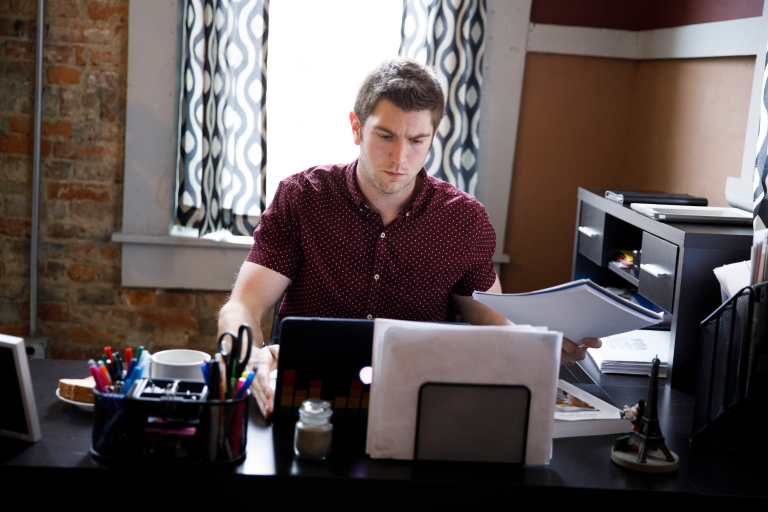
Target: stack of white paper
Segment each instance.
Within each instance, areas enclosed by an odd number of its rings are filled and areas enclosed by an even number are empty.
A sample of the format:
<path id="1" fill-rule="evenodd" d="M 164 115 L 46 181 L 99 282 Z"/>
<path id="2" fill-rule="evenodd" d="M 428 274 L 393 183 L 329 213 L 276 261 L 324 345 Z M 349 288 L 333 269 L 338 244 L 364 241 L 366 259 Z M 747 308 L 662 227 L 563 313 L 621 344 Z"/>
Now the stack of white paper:
<path id="1" fill-rule="evenodd" d="M 751 273 L 751 261 L 743 261 L 716 268 L 713 270 L 721 286 L 723 303 L 724 302 L 745 287 L 750 285 Z"/>
<path id="2" fill-rule="evenodd" d="M 588 349 L 589 354 L 603 373 L 616 373 L 638 375 L 650 375 L 652 367 L 652 360 L 656 357 L 660 359 L 659 377 L 665 377 L 667 370 L 669 347 L 671 332 L 654 330 L 639 330 L 631 332 L 602 338 L 602 347 L 598 349 Z"/>
<path id="3" fill-rule="evenodd" d="M 376 319 L 374 329 L 373 366 L 366 450 L 372 458 L 413 459 L 420 385 L 429 382 L 484 384 L 511 384 L 527 386 L 531 394 L 525 459 L 527 464 L 549 464 L 551 452 L 557 378 L 562 340 L 560 333 L 520 326 L 483 327 Z M 482 429 L 483 418 L 477 418 L 477 428 Z"/>
<path id="4" fill-rule="evenodd" d="M 529 293 L 515 294 L 493 294 L 482 292 L 473 292 L 474 299 L 492 308 L 516 324 L 522 323 L 546 327 L 554 331 L 562 332 L 565 337 L 576 343 L 587 337 L 599 338 L 630 331 L 662 322 L 663 314 L 655 312 L 617 296 L 589 280 L 579 280 L 554 287 Z"/>

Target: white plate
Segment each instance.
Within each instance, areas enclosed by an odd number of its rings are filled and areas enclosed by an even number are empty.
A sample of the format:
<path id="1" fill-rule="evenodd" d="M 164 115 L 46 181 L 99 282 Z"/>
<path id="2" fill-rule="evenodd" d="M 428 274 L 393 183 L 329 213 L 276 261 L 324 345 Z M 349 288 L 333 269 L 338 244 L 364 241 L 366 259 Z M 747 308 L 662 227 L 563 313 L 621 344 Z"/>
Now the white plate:
<path id="1" fill-rule="evenodd" d="M 56 396 L 61 400 L 65 402 L 73 405 L 83 410 L 88 411 L 94 411 L 94 404 L 91 404 L 82 402 L 78 402 L 61 396 L 58 387 L 56 391 Z"/>

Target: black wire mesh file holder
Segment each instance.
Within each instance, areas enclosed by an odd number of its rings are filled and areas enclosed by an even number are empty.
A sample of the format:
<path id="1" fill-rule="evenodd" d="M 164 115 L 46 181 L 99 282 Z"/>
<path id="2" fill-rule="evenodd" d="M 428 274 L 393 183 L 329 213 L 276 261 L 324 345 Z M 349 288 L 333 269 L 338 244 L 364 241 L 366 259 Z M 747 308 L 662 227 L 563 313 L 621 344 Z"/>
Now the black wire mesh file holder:
<path id="1" fill-rule="evenodd" d="M 768 387 L 768 282 L 741 289 L 701 323 L 701 333 L 696 394 L 691 441 L 692 447 L 707 447 L 743 455 L 768 453 L 768 447 L 761 440 L 764 428 L 761 411 Z"/>

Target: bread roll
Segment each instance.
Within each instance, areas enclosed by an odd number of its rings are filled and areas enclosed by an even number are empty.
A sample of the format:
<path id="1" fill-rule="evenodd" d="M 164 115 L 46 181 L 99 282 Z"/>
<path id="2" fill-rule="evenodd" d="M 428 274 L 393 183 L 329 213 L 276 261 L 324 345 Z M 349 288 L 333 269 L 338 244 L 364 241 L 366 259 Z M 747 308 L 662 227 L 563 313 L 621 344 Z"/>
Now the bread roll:
<path id="1" fill-rule="evenodd" d="M 79 402 L 88 403 L 94 403 L 93 389 L 95 385 L 95 381 L 92 375 L 83 379 L 59 379 L 59 395 L 64 398 Z"/>

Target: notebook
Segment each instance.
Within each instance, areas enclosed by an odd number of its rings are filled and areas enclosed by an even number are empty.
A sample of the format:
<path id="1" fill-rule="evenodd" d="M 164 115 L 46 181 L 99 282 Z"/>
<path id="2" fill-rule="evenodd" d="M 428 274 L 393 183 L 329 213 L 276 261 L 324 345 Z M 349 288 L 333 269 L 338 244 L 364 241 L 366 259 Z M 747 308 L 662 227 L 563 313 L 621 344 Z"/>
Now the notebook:
<path id="1" fill-rule="evenodd" d="M 305 399 L 318 398 L 329 401 L 333 410 L 332 422 L 359 421 L 366 422 L 368 415 L 370 390 L 373 330 L 374 320 L 286 317 L 280 323 L 280 352 L 275 393 L 274 411 L 270 417 L 274 422 L 295 422 L 298 418 L 298 410 Z"/>
<path id="2" fill-rule="evenodd" d="M 734 208 L 685 206 L 673 205 L 662 205 L 642 203 L 632 203 L 631 208 L 641 214 L 662 222 L 681 222 L 715 224 L 729 224 L 752 225 L 753 213 Z"/>

